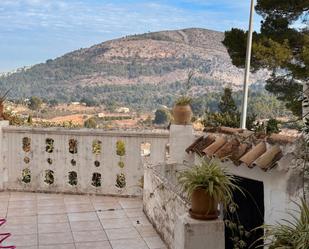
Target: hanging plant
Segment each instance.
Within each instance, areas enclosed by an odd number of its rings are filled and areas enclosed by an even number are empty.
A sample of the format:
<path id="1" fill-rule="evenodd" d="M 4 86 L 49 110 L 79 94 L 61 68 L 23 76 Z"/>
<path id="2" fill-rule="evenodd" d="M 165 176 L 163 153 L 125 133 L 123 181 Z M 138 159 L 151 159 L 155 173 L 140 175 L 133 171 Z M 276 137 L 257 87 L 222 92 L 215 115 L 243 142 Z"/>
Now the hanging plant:
<path id="1" fill-rule="evenodd" d="M 249 248 L 250 244 L 248 242 L 251 236 L 251 232 L 245 229 L 245 228 L 239 221 L 237 213 L 238 207 L 235 203 L 231 203 L 228 207 L 227 213 L 228 217 L 224 220 L 226 229 L 228 229 L 229 233 L 228 231 L 229 238 L 232 243 L 233 247 L 233 249 L 242 249 Z"/>

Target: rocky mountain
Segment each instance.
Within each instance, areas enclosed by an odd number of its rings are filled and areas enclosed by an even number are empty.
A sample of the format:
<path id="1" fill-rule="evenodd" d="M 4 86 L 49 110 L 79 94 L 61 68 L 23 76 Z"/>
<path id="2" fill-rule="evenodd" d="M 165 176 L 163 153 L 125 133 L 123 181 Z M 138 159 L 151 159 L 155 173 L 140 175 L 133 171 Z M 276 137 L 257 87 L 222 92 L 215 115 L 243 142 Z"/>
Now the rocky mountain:
<path id="1" fill-rule="evenodd" d="M 111 91 L 125 92 L 125 87 L 132 90 L 135 86 L 148 85 L 156 86 L 159 90 L 172 83 L 174 91 L 179 91 L 178 83 L 185 81 L 189 69 L 195 69 L 196 87 L 192 87 L 192 92 L 200 92 L 201 85 L 205 91 L 222 87 L 227 84 L 237 89 L 241 86 L 243 79 L 243 71 L 232 65 L 228 54 L 221 42 L 224 37 L 224 33 L 203 29 L 192 28 L 174 31 L 166 31 L 129 36 L 122 38 L 104 42 L 86 49 L 80 49 L 57 58 L 10 74 L 0 76 L 0 89 L 6 89 L 13 86 L 12 94 L 16 97 L 40 96 L 49 99 L 54 99 L 62 101 L 78 100 L 82 98 L 92 98 L 103 102 Z M 252 82 L 262 83 L 267 76 L 267 72 L 261 71 L 251 76 Z"/>

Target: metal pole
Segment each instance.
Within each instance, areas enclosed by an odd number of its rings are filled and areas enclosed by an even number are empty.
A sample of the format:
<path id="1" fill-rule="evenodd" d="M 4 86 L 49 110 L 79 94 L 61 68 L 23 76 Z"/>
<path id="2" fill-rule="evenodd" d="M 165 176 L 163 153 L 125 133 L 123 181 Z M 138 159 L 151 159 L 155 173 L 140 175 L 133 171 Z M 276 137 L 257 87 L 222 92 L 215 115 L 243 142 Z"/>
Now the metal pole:
<path id="1" fill-rule="evenodd" d="M 243 91 L 243 97 L 241 115 L 241 123 L 240 125 L 242 129 L 246 129 L 247 110 L 248 92 L 248 88 L 250 72 L 250 65 L 251 59 L 252 45 L 253 25 L 254 5 L 254 0 L 251 0 L 250 17 L 249 23 L 249 27 L 247 43 L 246 59 L 245 68 L 244 84 Z"/>

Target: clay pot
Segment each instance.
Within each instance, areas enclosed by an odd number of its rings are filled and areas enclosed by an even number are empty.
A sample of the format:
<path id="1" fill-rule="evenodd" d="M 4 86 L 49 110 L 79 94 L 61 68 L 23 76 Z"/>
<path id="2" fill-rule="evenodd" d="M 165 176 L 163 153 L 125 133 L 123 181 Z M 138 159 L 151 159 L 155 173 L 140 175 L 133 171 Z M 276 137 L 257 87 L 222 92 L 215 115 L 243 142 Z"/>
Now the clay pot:
<path id="1" fill-rule="evenodd" d="M 217 219 L 219 215 L 218 206 L 218 202 L 216 201 L 211 197 L 209 195 L 206 191 L 200 188 L 198 188 L 192 193 L 191 200 L 191 208 L 189 212 L 191 217 L 195 219 L 204 220 L 210 220 Z"/>
<path id="2" fill-rule="evenodd" d="M 186 125 L 191 123 L 192 115 L 192 111 L 190 105 L 175 105 L 173 109 L 173 111 L 174 123 L 178 125 Z"/>

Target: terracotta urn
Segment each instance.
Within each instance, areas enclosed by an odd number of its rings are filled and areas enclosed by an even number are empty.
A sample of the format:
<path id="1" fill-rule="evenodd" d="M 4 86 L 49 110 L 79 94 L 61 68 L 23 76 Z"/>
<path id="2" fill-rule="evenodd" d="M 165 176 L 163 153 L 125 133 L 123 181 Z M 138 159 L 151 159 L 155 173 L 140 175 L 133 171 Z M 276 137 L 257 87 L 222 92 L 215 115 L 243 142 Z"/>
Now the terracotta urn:
<path id="1" fill-rule="evenodd" d="M 176 105 L 173 107 L 173 111 L 174 123 L 178 125 L 187 125 L 191 123 L 192 115 L 192 111 L 190 105 Z"/>

